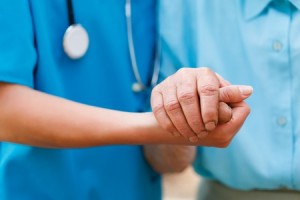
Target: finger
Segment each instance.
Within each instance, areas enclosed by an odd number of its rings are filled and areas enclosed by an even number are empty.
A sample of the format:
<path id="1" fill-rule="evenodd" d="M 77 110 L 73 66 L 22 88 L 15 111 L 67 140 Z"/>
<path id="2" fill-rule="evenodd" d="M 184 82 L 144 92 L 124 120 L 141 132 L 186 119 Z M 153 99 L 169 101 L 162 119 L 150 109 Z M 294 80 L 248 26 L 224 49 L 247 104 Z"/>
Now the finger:
<path id="1" fill-rule="evenodd" d="M 231 107 L 226 104 L 227 103 L 221 102 L 219 104 L 219 109 L 218 124 L 222 124 L 226 123 L 231 120 L 232 115 L 232 111 Z"/>
<path id="2" fill-rule="evenodd" d="M 240 102 L 244 100 L 250 96 L 253 92 L 253 88 L 251 86 L 239 85 L 229 85 L 231 86 L 226 86 L 224 87 L 219 90 L 220 101 L 227 103 L 235 103 Z"/>
<path id="3" fill-rule="evenodd" d="M 232 115 L 231 120 L 227 123 L 225 123 L 229 125 L 227 126 L 231 126 L 230 129 L 231 130 L 234 132 L 238 132 L 239 130 L 242 126 L 246 119 L 250 113 L 250 108 L 245 102 L 241 102 L 239 103 L 231 104 L 232 111 Z"/>
<path id="4" fill-rule="evenodd" d="M 250 112 L 250 108 L 248 106 L 245 102 L 241 102 L 232 105 L 232 117 L 230 121 L 224 124 L 219 125 L 215 130 L 208 135 L 212 141 L 215 141 L 212 146 L 222 147 L 226 147 L 229 145 L 233 138 L 240 129 L 248 116 Z"/>
<path id="5" fill-rule="evenodd" d="M 200 97 L 201 113 L 203 122 L 207 131 L 212 131 L 216 126 L 218 119 L 219 94 L 219 88 L 220 84 L 214 72 L 213 72 L 207 68 L 200 68 L 202 69 L 198 75 L 197 81 L 198 91 Z"/>
<path id="6" fill-rule="evenodd" d="M 248 105 L 244 102 L 238 102 L 240 103 L 235 103 L 231 104 L 232 112 L 232 121 L 234 122 L 238 122 L 243 123 L 247 117 L 250 113 L 250 109 Z"/>
<path id="7" fill-rule="evenodd" d="M 222 148 L 226 147 L 229 145 L 233 138 L 238 132 L 242 126 L 250 112 L 250 108 L 248 106 L 245 102 L 240 102 L 242 103 L 236 103 L 232 105 L 232 116 L 230 121 L 226 123 L 218 125 L 213 131 L 209 132 L 209 134 L 203 139 L 195 143 L 191 143 L 188 145 L 209 146 L 210 146 Z M 174 138 L 171 143 L 174 144 L 186 144 L 186 142 L 181 140 L 179 139 L 181 138 Z M 172 140 L 171 139 L 171 138 L 167 140 L 168 141 Z"/>
<path id="8" fill-rule="evenodd" d="M 188 124 L 185 117 L 179 101 L 177 97 L 177 88 L 176 86 L 171 79 L 168 80 L 170 80 L 166 86 L 163 90 L 163 100 L 165 109 L 167 113 L 173 124 L 181 135 L 188 139 L 192 142 L 197 142 L 198 138 L 194 132 L 192 130 Z"/>
<path id="9" fill-rule="evenodd" d="M 180 136 L 180 135 L 175 127 L 167 114 L 164 106 L 163 99 L 161 92 L 159 90 L 153 89 L 152 93 L 151 94 L 151 105 L 153 112 L 154 115 L 157 121 L 164 130 L 166 130 L 171 133 L 175 136 Z"/>
<path id="10" fill-rule="evenodd" d="M 231 83 L 230 82 L 226 80 L 221 76 L 217 73 L 215 73 L 218 79 L 219 79 L 220 85 L 222 87 L 231 85 Z"/>
<path id="11" fill-rule="evenodd" d="M 199 138 L 202 138 L 207 135 L 207 132 L 202 121 L 199 98 L 197 91 L 196 78 L 194 77 L 189 79 L 187 78 L 180 83 L 181 84 L 177 86 L 177 97 L 179 101 L 187 122 L 194 133 L 196 133 Z M 187 77 L 189 76 L 185 76 L 183 77 Z"/>

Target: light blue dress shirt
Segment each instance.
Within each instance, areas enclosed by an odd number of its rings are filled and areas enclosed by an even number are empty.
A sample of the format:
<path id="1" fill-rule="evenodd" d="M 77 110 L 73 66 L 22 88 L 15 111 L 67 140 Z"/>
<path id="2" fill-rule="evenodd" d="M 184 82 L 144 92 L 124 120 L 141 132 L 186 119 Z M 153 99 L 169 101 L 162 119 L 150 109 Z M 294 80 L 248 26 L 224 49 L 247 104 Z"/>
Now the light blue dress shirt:
<path id="1" fill-rule="evenodd" d="M 0 0 L 0 81 L 24 85 L 51 94 L 90 105 L 131 112 L 140 111 L 145 103 L 145 94 L 136 94 L 130 89 L 135 80 L 132 72 L 127 41 L 126 19 L 124 9 L 126 0 L 74 0 L 74 13 L 76 22 L 82 24 L 90 35 L 90 45 L 87 53 L 83 58 L 76 60 L 69 59 L 64 52 L 62 43 L 64 33 L 69 26 L 67 4 L 65 0 Z M 160 176 L 152 170 L 145 159 L 142 146 L 113 146 L 78 149 L 46 149 L 1 142 L 0 147 L 0 200 L 143 200 L 161 200 L 161 189 Z M 155 15 L 156 4 L 154 0 L 132 0 L 133 34 L 139 71 L 144 82 L 151 79 L 156 38 Z"/>
<path id="2" fill-rule="evenodd" d="M 162 53 L 162 76 L 168 75 L 183 66 L 197 67 L 202 66 L 208 66 L 234 84 L 248 84 L 254 86 L 254 93 L 247 102 L 253 110 L 244 125 L 229 147 L 225 149 L 211 148 L 198 148 L 198 155 L 194 165 L 197 172 L 207 178 L 217 180 L 231 187 L 244 190 L 255 189 L 272 189 L 287 188 L 300 191 L 300 10 L 300 1 L 296 0 L 287 1 L 283 0 L 232 0 L 228 1 L 216 0 L 160 0 L 160 26 Z"/>

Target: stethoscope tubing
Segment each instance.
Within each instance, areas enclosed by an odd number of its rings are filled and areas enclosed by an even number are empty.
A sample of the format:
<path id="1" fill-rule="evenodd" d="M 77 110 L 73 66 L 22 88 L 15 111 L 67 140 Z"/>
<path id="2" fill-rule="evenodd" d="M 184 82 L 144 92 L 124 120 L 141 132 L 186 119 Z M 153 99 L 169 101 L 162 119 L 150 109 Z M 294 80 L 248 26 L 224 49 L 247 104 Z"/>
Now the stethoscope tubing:
<path id="1" fill-rule="evenodd" d="M 73 1 L 71 0 L 67 0 L 68 15 L 69 22 L 69 26 L 73 25 L 74 23 L 75 25 L 75 16 L 74 18 L 75 14 L 74 16 Z"/>
<path id="2" fill-rule="evenodd" d="M 159 59 L 160 50 L 159 52 L 160 47 L 158 46 L 156 53 L 156 59 L 155 59 L 153 71 L 151 80 L 151 84 L 148 86 L 143 83 L 139 70 L 137 62 L 134 44 L 133 34 L 132 17 L 132 13 L 131 0 L 126 0 L 125 6 L 125 10 L 126 24 L 127 29 L 128 47 L 131 64 L 132 71 L 136 81 L 132 86 L 132 90 L 135 92 L 139 92 L 147 90 L 146 89 L 154 87 L 157 83 L 160 69 L 160 57 Z M 69 27 L 67 31 L 75 27 L 78 31 L 78 28 L 83 29 L 79 32 L 83 33 L 82 32 L 87 35 L 87 42 L 88 40 L 88 36 L 86 31 L 80 24 L 76 24 L 74 11 L 73 4 L 73 0 L 66 0 L 67 2 L 68 15 L 69 23 Z M 85 50 L 82 56 L 74 56 L 69 53 L 70 49 L 67 52 L 65 42 L 64 45 L 64 49 L 66 53 L 70 58 L 77 59 L 81 57 L 85 54 Z"/>
<path id="3" fill-rule="evenodd" d="M 133 33 L 131 11 L 131 0 L 126 0 L 125 9 L 126 21 L 127 29 L 128 45 L 130 57 L 132 68 L 135 78 L 137 82 L 141 88 L 139 89 L 143 90 L 147 87 L 144 85 L 140 76 L 140 73 L 137 66 L 137 62 L 134 45 L 133 37 Z"/>

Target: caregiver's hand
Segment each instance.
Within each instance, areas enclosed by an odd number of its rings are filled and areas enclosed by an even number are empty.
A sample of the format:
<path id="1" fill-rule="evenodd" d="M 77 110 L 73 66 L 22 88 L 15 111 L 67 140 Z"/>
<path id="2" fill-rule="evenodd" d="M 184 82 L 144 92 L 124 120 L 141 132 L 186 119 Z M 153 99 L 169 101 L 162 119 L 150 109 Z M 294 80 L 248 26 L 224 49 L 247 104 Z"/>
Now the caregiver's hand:
<path id="1" fill-rule="evenodd" d="M 153 89 L 151 97 L 151 103 L 154 115 L 161 127 L 176 136 L 180 136 L 181 135 L 187 138 L 192 142 L 197 142 L 199 138 L 205 137 L 209 132 L 214 130 L 218 124 L 228 122 L 232 116 L 232 109 L 226 104 L 238 103 L 250 96 L 252 92 L 252 88 L 248 86 L 243 86 L 231 85 L 221 77 L 215 74 L 214 72 L 207 68 L 182 68 L 169 77 Z M 246 104 L 242 103 L 246 115 L 248 115 L 250 110 Z"/>

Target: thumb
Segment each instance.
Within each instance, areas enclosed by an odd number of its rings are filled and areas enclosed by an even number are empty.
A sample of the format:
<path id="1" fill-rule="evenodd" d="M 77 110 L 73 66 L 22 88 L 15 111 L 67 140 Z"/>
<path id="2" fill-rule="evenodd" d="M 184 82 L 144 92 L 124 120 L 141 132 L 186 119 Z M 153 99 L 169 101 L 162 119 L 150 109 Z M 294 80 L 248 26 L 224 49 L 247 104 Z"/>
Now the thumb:
<path id="1" fill-rule="evenodd" d="M 253 92 L 253 88 L 251 86 L 241 85 L 231 85 L 227 86 L 220 88 L 219 93 L 220 100 L 221 102 L 230 103 L 237 103 L 242 101 L 249 97 Z"/>

